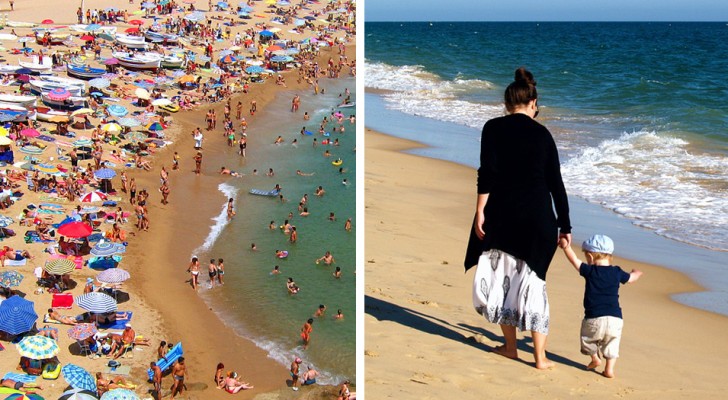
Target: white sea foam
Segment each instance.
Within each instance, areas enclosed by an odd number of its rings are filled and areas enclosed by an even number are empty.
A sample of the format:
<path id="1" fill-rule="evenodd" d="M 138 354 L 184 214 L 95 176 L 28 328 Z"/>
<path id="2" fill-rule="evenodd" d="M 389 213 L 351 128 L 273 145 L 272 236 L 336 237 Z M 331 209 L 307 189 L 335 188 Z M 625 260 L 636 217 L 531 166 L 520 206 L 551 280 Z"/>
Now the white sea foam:
<path id="1" fill-rule="evenodd" d="M 470 93 L 477 93 L 493 88 L 492 83 L 482 80 L 457 77 L 452 80 L 444 80 L 432 73 L 425 71 L 423 67 L 418 65 L 393 66 L 382 63 L 366 63 L 365 86 L 370 88 L 385 90 L 389 93 L 382 94 L 387 108 L 409 114 L 476 128 L 480 129 L 488 119 L 503 115 L 504 110 L 501 105 L 488 105 L 460 99 Z"/>
<path id="2" fill-rule="evenodd" d="M 198 255 L 207 251 L 210 249 L 220 235 L 222 231 L 229 221 L 227 217 L 227 201 L 225 201 L 222 206 L 219 214 L 211 219 L 213 222 L 209 232 L 202 245 L 197 248 L 192 254 Z M 226 183 L 221 183 L 218 188 L 225 196 L 225 198 L 235 198 L 239 190 L 233 186 Z"/>
<path id="3" fill-rule="evenodd" d="M 597 146 L 584 149 L 563 164 L 562 172 L 568 193 L 574 194 L 601 205 L 632 220 L 634 224 L 650 229 L 663 236 L 712 249 L 728 251 L 728 198 L 725 194 L 728 181 L 725 171 L 728 171 L 728 158 L 711 154 L 698 154 L 690 151 L 685 140 L 652 132 L 640 131 L 623 135 L 617 139 L 603 141 Z"/>

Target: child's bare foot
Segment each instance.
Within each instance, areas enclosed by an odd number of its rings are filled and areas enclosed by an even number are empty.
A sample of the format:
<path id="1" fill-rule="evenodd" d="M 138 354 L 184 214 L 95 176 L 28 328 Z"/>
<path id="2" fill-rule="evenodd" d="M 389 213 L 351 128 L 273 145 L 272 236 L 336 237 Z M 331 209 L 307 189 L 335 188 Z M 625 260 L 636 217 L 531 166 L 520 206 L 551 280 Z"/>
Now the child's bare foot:
<path id="1" fill-rule="evenodd" d="M 587 370 L 593 370 L 600 366 L 601 364 L 602 363 L 598 360 L 592 360 L 586 367 Z"/>
<path id="2" fill-rule="evenodd" d="M 497 346 L 492 349 L 492 352 L 510 359 L 518 359 L 517 350 L 515 349 L 511 351 L 512 350 L 507 350 L 505 345 L 500 345 L 502 346 Z"/>
<path id="3" fill-rule="evenodd" d="M 605 369 L 602 374 L 604 377 L 609 378 L 614 378 L 614 374 L 613 371 L 609 371 L 606 369 Z"/>
<path id="4" fill-rule="evenodd" d="M 544 359 L 538 360 L 535 363 L 535 367 L 540 370 L 551 369 L 555 367 L 555 364 L 550 360 L 546 358 L 542 358 Z"/>

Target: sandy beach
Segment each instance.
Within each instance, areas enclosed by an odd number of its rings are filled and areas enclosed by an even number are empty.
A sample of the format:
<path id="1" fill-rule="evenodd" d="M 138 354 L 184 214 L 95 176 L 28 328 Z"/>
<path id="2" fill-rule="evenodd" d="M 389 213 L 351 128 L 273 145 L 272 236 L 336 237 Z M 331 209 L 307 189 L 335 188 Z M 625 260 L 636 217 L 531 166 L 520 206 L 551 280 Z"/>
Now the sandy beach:
<path id="1" fill-rule="evenodd" d="M 365 250 L 365 383 L 369 398 L 432 399 L 450 398 L 473 399 L 485 397 L 504 398 L 621 398 L 650 399 L 715 398 L 723 396 L 726 386 L 722 373 L 714 364 L 728 355 L 728 349 L 710 332 L 723 332 L 728 326 L 728 318 L 679 304 L 670 299 L 671 294 L 701 291 L 700 287 L 684 275 L 667 269 L 620 258 L 617 250 L 615 263 L 625 269 L 637 268 L 644 272 L 642 279 L 619 290 L 625 325 L 615 380 L 584 369 L 590 358 L 579 353 L 579 328 L 583 314 L 583 282 L 559 250 L 547 274 L 551 317 L 547 351 L 556 368 L 541 372 L 533 367 L 530 337 L 519 334 L 519 361 L 510 360 L 489 352 L 500 343 L 500 329 L 476 313 L 472 306 L 472 282 L 474 269 L 465 274 L 462 265 L 475 198 L 476 171 L 453 163 L 402 153 L 423 145 L 366 130 L 365 212 L 367 216 Z"/>
<path id="2" fill-rule="evenodd" d="M 137 231 L 132 220 L 121 227 L 128 232 L 128 247 L 119 266 L 130 272 L 132 278 L 123 284 L 123 292 L 128 293 L 130 300 L 119 304 L 118 309 L 133 312 L 132 325 L 137 334 L 151 340 L 151 347 L 138 346 L 127 356 L 118 360 L 131 369 L 123 376 L 136 385 L 135 391 L 141 398 L 151 398 L 148 391 L 152 386 L 145 377 L 149 363 L 156 360 L 157 347 L 162 339 L 173 344 L 182 341 L 188 370 L 187 389 L 180 398 L 225 397 L 229 394 L 216 388 L 213 379 L 216 363 L 223 361 L 227 370 L 236 370 L 243 381 L 252 383 L 256 388 L 235 394 L 239 398 L 335 398 L 335 388 L 325 386 L 307 387 L 298 392 L 290 391 L 288 368 L 269 358 L 267 353 L 228 327 L 189 286 L 187 269 L 191 252 L 202 243 L 208 233 L 212 218 L 226 200 L 216 187 L 225 179 L 218 174 L 219 166 L 211 160 L 224 156 L 227 146 L 217 133 L 207 134 L 204 150 L 208 162 L 204 164 L 201 176 L 195 176 L 193 157 L 196 152 L 190 132 L 198 126 L 204 129 L 205 112 L 212 107 L 222 117 L 224 103 L 204 104 L 194 110 L 177 113 L 168 118 L 165 139 L 171 143 L 148 158 L 152 170 L 126 169 L 129 178 L 135 178 L 139 189 L 146 188 L 151 194 L 148 204 L 150 223 L 149 232 Z M 35 303 L 35 311 L 41 318 L 51 303 L 50 293 L 37 294 L 33 270 L 44 265 L 48 257 L 43 243 L 24 244 L 23 235 L 28 228 L 15 224 L 8 226 L 18 234 L 0 244 L 30 251 L 32 258 L 22 267 L 8 267 L 26 276 L 20 286 L 13 288 Z M 56 25 L 76 23 L 75 2 L 73 7 L 62 7 L 53 0 L 16 1 L 12 12 L 5 1 L 0 7 L 8 16 L 8 20 L 40 23 L 41 19 L 52 17 Z M 247 106 L 253 99 L 261 111 L 282 92 L 291 93 L 280 97 L 290 101 L 294 91 L 314 90 L 305 80 L 297 82 L 297 71 L 282 74 L 287 78 L 287 85 L 277 85 L 273 78 L 251 86 L 248 94 L 233 94 L 231 105 L 241 101 Z M 61 364 L 74 363 L 93 373 L 104 370 L 108 358 L 93 359 L 79 355 L 75 342 L 66 335 L 68 325 L 51 325 L 58 328 L 59 360 Z M 271 20 L 275 10 L 262 1 L 254 1 L 252 18 L 232 27 L 232 35 Z M 25 195 L 2 214 L 15 218 L 27 205 L 50 202 L 43 193 L 30 192 L 23 181 L 18 188 Z M 170 172 L 170 205 L 161 204 L 158 191 L 160 167 L 165 166 L 170 171 L 174 152 L 180 155 L 180 170 Z M 7 341 L 1 341 L 5 348 L 0 359 L 0 373 L 17 372 L 18 358 L 14 345 Z M 58 398 L 67 387 L 65 380 L 44 380 L 39 377 L 37 381 L 44 389 L 41 393 L 44 398 Z M 138 1 L 133 5 L 121 0 L 86 0 L 85 7 L 102 9 L 106 7 L 128 8 L 130 12 L 139 8 Z M 71 278 L 78 284 L 69 292 L 76 296 L 82 294 L 85 280 L 95 276 L 96 272 L 85 267 L 72 273 Z M 273 142 L 275 132 L 259 132 L 247 149 L 254 151 L 258 143 Z M 338 58 L 338 48 L 325 48 L 317 60 L 323 66 L 330 57 Z M 280 24 L 280 36 L 285 39 L 299 40 L 306 36 L 286 33 L 295 26 Z M 126 194 L 119 192 L 112 197 L 126 211 L 133 211 Z M 162 385 L 164 398 L 169 396 L 172 377 L 165 375 Z M 356 52 L 352 35 L 345 51 L 353 62 Z M 17 64 L 18 56 L 3 52 L 6 65 Z M 61 314 L 75 315 L 84 311 L 75 305 L 70 309 L 60 309 Z M 231 46 L 230 39 L 214 43 L 215 52 Z M 255 129 L 257 118 L 246 113 L 249 131 Z M 327 4 L 312 3 L 306 12 L 322 10 Z M 78 203 L 58 201 L 65 213 Z M 38 157 L 43 162 L 53 161 L 47 151 Z M 14 28 L 19 36 L 30 32 L 30 28 Z M 332 30 L 334 37 L 345 37 L 345 30 Z M 103 144 L 105 156 L 117 147 Z M 121 22 L 116 25 L 121 32 L 132 25 Z M 122 186 L 118 176 L 111 181 L 117 190 Z M 48 222 L 59 222 L 62 216 L 52 215 Z M 109 57 L 110 50 L 104 46 L 101 57 Z M 131 101 L 125 99 L 119 103 L 131 108 Z M 38 15 L 38 8 L 48 10 L 47 15 Z M 208 6 L 199 0 L 198 7 L 206 10 Z M 16 151 L 16 160 L 23 158 L 23 153 Z M 90 131 L 82 131 L 81 136 L 90 136 Z M 43 123 L 41 127 L 50 129 L 52 125 Z M 101 230 L 110 229 L 110 225 L 102 225 Z M 7 49 L 15 45 L 5 41 Z M 39 329 L 45 324 L 38 320 Z M 29 46 L 39 48 L 33 41 Z"/>

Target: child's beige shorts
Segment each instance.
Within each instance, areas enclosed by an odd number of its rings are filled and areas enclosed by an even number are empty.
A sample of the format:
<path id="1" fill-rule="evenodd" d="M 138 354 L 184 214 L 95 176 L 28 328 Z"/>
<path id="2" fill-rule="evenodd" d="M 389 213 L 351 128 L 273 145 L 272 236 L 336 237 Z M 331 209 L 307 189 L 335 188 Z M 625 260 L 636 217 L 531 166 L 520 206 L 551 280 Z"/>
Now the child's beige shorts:
<path id="1" fill-rule="evenodd" d="M 581 350 L 582 354 L 593 355 L 599 352 L 607 359 L 615 359 L 619 357 L 619 347 L 623 325 L 623 319 L 611 316 L 605 316 L 596 318 L 584 319 L 581 326 Z"/>

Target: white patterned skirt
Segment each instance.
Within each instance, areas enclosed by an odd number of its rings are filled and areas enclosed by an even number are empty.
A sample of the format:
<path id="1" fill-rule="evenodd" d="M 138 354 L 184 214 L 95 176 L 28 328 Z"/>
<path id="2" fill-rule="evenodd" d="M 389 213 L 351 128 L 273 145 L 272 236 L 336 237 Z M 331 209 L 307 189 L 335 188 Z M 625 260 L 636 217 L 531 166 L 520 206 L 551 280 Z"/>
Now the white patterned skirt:
<path id="1" fill-rule="evenodd" d="M 473 284 L 473 303 L 476 311 L 481 314 L 491 323 L 513 326 L 522 331 L 534 331 L 544 334 L 548 334 L 549 322 L 549 306 L 545 281 L 541 280 L 528 266 L 525 262 L 499 250 L 491 250 L 485 252 L 480 256 Z"/>

